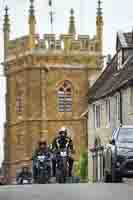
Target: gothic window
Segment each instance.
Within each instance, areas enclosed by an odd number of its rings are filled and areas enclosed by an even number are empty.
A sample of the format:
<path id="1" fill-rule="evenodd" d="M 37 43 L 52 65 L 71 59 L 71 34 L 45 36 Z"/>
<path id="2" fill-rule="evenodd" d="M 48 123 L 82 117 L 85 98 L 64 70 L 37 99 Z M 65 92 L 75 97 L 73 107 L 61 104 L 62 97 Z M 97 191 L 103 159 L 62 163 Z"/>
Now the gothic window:
<path id="1" fill-rule="evenodd" d="M 16 102 L 16 111 L 18 115 L 21 115 L 23 110 L 23 95 L 22 91 L 20 91 L 17 93 Z"/>
<path id="2" fill-rule="evenodd" d="M 72 87 L 69 81 L 64 81 L 64 82 L 60 87 L 58 91 L 58 104 L 59 112 L 72 112 Z"/>

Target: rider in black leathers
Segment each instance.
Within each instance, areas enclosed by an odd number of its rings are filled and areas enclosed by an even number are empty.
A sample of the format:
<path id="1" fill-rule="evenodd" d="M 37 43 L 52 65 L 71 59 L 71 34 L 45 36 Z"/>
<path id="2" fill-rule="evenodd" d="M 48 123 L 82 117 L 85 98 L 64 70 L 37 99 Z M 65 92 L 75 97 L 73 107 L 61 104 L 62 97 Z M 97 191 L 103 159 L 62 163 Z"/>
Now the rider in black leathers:
<path id="1" fill-rule="evenodd" d="M 17 178 L 17 183 L 20 179 L 21 181 L 20 183 L 21 185 L 23 180 L 28 180 L 30 182 L 32 179 L 32 173 L 30 171 L 28 166 L 26 165 L 24 165 L 21 171 L 18 175 Z"/>
<path id="2" fill-rule="evenodd" d="M 35 152 L 32 159 L 33 159 L 33 163 L 34 163 L 34 162 L 39 155 L 44 155 L 49 159 L 51 155 L 47 144 L 46 140 L 42 139 L 38 142 L 38 147 Z M 38 176 L 37 171 L 38 171 L 35 165 L 33 164 L 33 178 L 36 183 L 37 179 L 37 174 Z"/>
<path id="3" fill-rule="evenodd" d="M 53 140 L 52 147 L 52 151 L 55 152 L 53 151 L 57 152 L 61 150 L 59 149 L 63 149 L 68 148 L 66 149 L 72 153 L 74 153 L 74 149 L 72 140 L 71 138 L 67 136 L 67 129 L 64 127 L 62 127 L 59 131 L 59 135 Z M 70 178 L 72 176 L 72 172 L 74 160 L 73 158 L 69 156 L 68 158 L 69 164 L 69 174 Z M 53 176 L 57 175 L 56 174 L 56 159 L 53 158 Z"/>

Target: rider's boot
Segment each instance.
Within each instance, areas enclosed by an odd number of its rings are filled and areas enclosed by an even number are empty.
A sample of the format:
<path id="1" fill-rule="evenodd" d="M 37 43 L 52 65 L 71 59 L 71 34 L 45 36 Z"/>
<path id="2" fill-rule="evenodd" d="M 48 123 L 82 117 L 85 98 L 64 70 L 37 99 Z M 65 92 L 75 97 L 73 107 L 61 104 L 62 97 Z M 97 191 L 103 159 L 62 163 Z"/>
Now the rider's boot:
<path id="1" fill-rule="evenodd" d="M 73 159 L 71 157 L 69 160 L 69 177 L 72 177 L 72 173 L 73 165 Z"/>
<path id="2" fill-rule="evenodd" d="M 52 169 L 53 173 L 53 177 L 57 176 L 56 175 L 56 162 L 57 161 L 53 160 L 52 168 L 54 169 Z"/>

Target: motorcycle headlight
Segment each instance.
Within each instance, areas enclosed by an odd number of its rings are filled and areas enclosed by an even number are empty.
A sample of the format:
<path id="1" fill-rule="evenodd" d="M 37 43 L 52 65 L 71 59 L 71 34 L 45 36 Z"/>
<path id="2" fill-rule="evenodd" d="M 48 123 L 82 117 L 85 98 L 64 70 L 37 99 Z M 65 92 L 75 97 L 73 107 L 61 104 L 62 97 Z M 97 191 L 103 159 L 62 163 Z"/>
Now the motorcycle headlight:
<path id="1" fill-rule="evenodd" d="M 118 166 L 119 168 L 121 164 L 118 160 L 116 163 L 117 168 Z"/>

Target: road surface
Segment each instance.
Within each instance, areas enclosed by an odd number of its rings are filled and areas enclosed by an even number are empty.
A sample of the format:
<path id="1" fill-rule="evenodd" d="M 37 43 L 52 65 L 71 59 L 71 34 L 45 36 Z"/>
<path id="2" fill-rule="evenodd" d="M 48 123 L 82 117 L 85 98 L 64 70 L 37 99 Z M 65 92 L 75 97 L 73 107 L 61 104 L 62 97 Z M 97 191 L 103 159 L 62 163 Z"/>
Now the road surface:
<path id="1" fill-rule="evenodd" d="M 120 200 L 133 200 L 133 187 L 132 185 L 124 184 L 77 184 L 61 185 L 55 184 L 57 185 L 38 185 L 18 186 L 1 186 L 0 189 L 0 200 Z"/>

